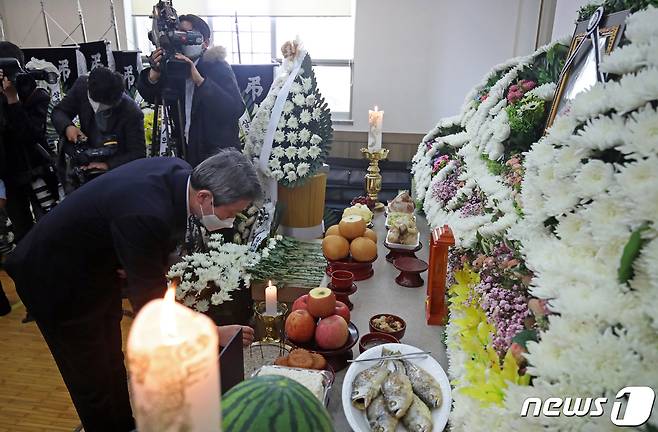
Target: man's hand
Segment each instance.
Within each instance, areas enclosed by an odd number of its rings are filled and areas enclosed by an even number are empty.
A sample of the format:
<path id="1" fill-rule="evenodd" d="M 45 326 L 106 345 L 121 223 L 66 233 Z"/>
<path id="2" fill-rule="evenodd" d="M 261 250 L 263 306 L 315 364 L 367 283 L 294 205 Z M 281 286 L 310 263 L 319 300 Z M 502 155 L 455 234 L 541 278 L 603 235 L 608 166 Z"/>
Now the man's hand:
<path id="1" fill-rule="evenodd" d="M 230 325 L 226 326 L 218 326 L 219 338 L 220 346 L 225 347 L 240 329 L 242 329 L 243 342 L 243 346 L 246 347 L 252 344 L 254 340 L 254 329 L 250 327 L 246 326 L 236 325 Z"/>
<path id="2" fill-rule="evenodd" d="M 149 62 L 151 66 L 149 73 L 149 80 L 154 83 L 159 81 L 161 73 L 160 69 L 160 65 L 162 60 L 163 54 L 163 49 L 159 48 L 152 52 L 149 58 Z"/>
<path id="3" fill-rule="evenodd" d="M 85 170 L 97 169 L 98 170 L 107 171 L 109 170 L 109 166 L 107 163 L 103 162 L 92 162 L 88 165 L 81 167 Z"/>
<path id="4" fill-rule="evenodd" d="M 197 87 L 201 86 L 205 80 L 203 76 L 199 72 L 196 66 L 192 60 L 182 54 L 177 53 L 175 57 L 178 60 L 184 61 L 189 64 L 190 68 L 190 77 Z"/>
<path id="5" fill-rule="evenodd" d="M 0 80 L 2 83 L 2 93 L 4 93 L 6 97 L 8 104 L 16 104 L 19 100 L 18 96 L 17 91 L 12 82 L 8 80 L 4 74 L 4 70 L 0 69 Z"/>
<path id="6" fill-rule="evenodd" d="M 65 130 L 65 134 L 68 141 L 75 143 L 78 139 L 78 137 L 85 138 L 85 136 L 80 129 L 73 125 L 69 125 Z"/>

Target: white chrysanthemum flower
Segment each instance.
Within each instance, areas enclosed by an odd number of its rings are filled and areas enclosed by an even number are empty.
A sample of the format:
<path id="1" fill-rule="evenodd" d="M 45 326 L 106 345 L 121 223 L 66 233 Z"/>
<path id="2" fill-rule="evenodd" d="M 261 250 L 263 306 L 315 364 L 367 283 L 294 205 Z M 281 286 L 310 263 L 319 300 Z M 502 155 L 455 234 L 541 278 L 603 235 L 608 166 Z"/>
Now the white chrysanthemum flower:
<path id="1" fill-rule="evenodd" d="M 294 104 L 292 101 L 288 100 L 284 102 L 283 109 L 283 113 L 288 114 L 290 114 L 294 109 Z"/>
<path id="2" fill-rule="evenodd" d="M 550 82 L 536 87 L 526 94 L 529 95 L 533 95 L 543 100 L 548 101 L 553 100 L 556 88 L 556 83 Z"/>
<path id="3" fill-rule="evenodd" d="M 533 145 L 531 149 L 527 154 L 526 159 L 526 168 L 540 168 L 547 165 L 552 163 L 554 155 L 554 150 L 552 146 L 545 140 L 541 140 Z"/>
<path id="4" fill-rule="evenodd" d="M 291 163 L 287 163 L 283 166 L 283 170 L 285 173 L 296 170 L 295 169 L 295 165 Z"/>
<path id="5" fill-rule="evenodd" d="M 307 93 L 312 89 L 312 80 L 309 76 L 309 78 L 302 78 L 302 84 L 303 90 L 306 94 Z"/>
<path id="6" fill-rule="evenodd" d="M 217 292 L 212 294 L 210 300 L 211 304 L 216 306 L 222 303 L 223 303 L 223 301 L 222 294 L 219 292 Z"/>
<path id="7" fill-rule="evenodd" d="M 184 298 L 183 303 L 186 306 L 191 308 L 195 305 L 196 301 L 195 297 L 193 295 L 189 295 Z"/>
<path id="8" fill-rule="evenodd" d="M 275 147 L 272 151 L 272 156 L 276 158 L 280 158 L 284 156 L 285 154 L 285 152 L 283 148 L 281 147 Z"/>
<path id="9" fill-rule="evenodd" d="M 313 120 L 318 121 L 319 121 L 322 115 L 322 109 L 321 109 L 317 107 L 313 109 L 312 116 Z"/>
<path id="10" fill-rule="evenodd" d="M 296 105 L 301 107 L 305 105 L 306 101 L 306 99 L 303 94 L 299 93 L 300 94 L 296 94 L 292 99 L 292 102 Z"/>
<path id="11" fill-rule="evenodd" d="M 285 141 L 285 133 L 281 130 L 277 130 L 274 134 L 273 138 L 274 142 L 279 143 L 281 143 Z"/>
<path id="12" fill-rule="evenodd" d="M 609 55 L 603 57 L 601 65 L 601 71 L 618 75 L 620 75 L 634 72 L 646 65 L 646 53 L 648 49 L 648 45 L 634 44 L 630 44 L 616 49 Z"/>
<path id="13" fill-rule="evenodd" d="M 304 128 L 298 133 L 299 140 L 303 143 L 307 143 L 309 142 L 311 137 L 311 133 L 308 129 Z"/>
<path id="14" fill-rule="evenodd" d="M 313 134 L 311 138 L 310 139 L 310 143 L 315 146 L 320 144 L 322 142 L 322 138 L 316 134 Z"/>
<path id="15" fill-rule="evenodd" d="M 277 129 L 279 129 L 281 130 L 285 128 L 287 121 L 286 117 L 283 115 L 282 114 L 277 125 Z"/>
<path id="16" fill-rule="evenodd" d="M 316 159 L 320 156 L 321 152 L 321 150 L 319 146 L 314 145 L 309 148 L 309 155 L 311 158 L 312 159 Z"/>
<path id="17" fill-rule="evenodd" d="M 301 84 L 295 81 L 295 82 L 292 83 L 290 87 L 290 92 L 294 93 L 292 94 L 297 94 L 302 92 L 303 89 Z"/>
<path id="18" fill-rule="evenodd" d="M 630 15 L 627 19 L 627 27 L 625 31 L 625 36 L 635 43 L 650 42 L 655 41 L 658 37 L 658 29 L 655 24 L 658 20 L 658 8 L 652 7 L 651 6 L 643 11 Z"/>
<path id="19" fill-rule="evenodd" d="M 287 122 L 287 127 L 291 129 L 297 129 L 299 126 L 298 119 L 294 116 L 290 116 Z"/>
<path id="20" fill-rule="evenodd" d="M 296 173 L 297 171 L 297 174 L 300 178 L 305 176 L 308 174 L 310 167 L 311 166 L 307 163 L 300 163 L 297 168 Z"/>
<path id="21" fill-rule="evenodd" d="M 293 182 L 297 180 L 297 175 L 295 171 L 290 171 L 286 174 L 286 178 L 289 182 Z"/>
<path id="22" fill-rule="evenodd" d="M 614 101 L 613 105 L 618 113 L 623 114 L 634 110 L 658 98 L 658 68 L 649 68 L 641 71 L 636 74 L 629 74 L 622 76 L 618 83 L 612 82 L 609 86 L 610 91 L 606 99 Z"/>
<path id="23" fill-rule="evenodd" d="M 585 147 L 590 149 L 603 150 L 616 147 L 622 143 L 626 134 L 623 117 L 614 115 L 613 117 L 601 116 L 587 122 L 583 128 L 578 134 L 573 136 L 566 140 L 572 145 L 578 147 Z"/>
<path id="24" fill-rule="evenodd" d="M 204 313 L 208 311 L 209 309 L 209 304 L 208 300 L 202 299 L 197 302 L 194 308 L 199 312 Z"/>
<path id="25" fill-rule="evenodd" d="M 632 191 L 635 190 L 644 192 L 653 188 L 655 190 L 656 186 L 658 183 L 658 171 L 656 168 L 658 165 L 658 157 L 653 157 L 625 165 L 620 171 L 617 177 L 619 184 L 628 191 Z"/>
<path id="26" fill-rule="evenodd" d="M 296 132 L 293 131 L 289 131 L 291 132 L 288 132 L 287 137 L 288 142 L 292 145 L 295 145 L 298 141 L 298 136 Z"/>
<path id="27" fill-rule="evenodd" d="M 281 170 L 277 170 L 272 172 L 272 177 L 276 179 L 277 181 L 282 179 L 284 176 L 284 172 Z"/>
<path id="28" fill-rule="evenodd" d="M 273 158 L 268 162 L 268 166 L 269 166 L 271 170 L 277 170 L 281 168 L 281 164 L 279 159 L 275 158 Z"/>
<path id="29" fill-rule="evenodd" d="M 584 165 L 576 175 L 574 186 L 576 193 L 582 198 L 591 198 L 604 191 L 612 184 L 614 172 L 613 166 L 600 160 L 593 159 Z"/>
<path id="30" fill-rule="evenodd" d="M 299 147 L 297 151 L 297 156 L 300 160 L 304 160 L 309 158 L 309 151 L 307 147 Z"/>
<path id="31" fill-rule="evenodd" d="M 307 125 L 312 119 L 312 115 L 310 111 L 306 109 L 304 109 L 300 114 L 300 118 L 299 120 L 301 124 Z"/>
<path id="32" fill-rule="evenodd" d="M 625 142 L 619 149 L 626 153 L 633 153 L 635 152 L 644 157 L 657 154 L 658 145 L 658 111 L 655 110 L 648 104 L 637 112 L 632 114 L 626 122 L 626 128 L 629 133 L 624 134 Z"/>
<path id="33" fill-rule="evenodd" d="M 610 108 L 611 101 L 609 96 L 605 90 L 605 84 L 598 82 L 588 90 L 580 93 L 572 100 L 571 113 L 575 118 L 583 120 L 591 117 L 594 115 L 607 112 Z"/>
<path id="34" fill-rule="evenodd" d="M 308 107 L 312 107 L 315 105 L 316 101 L 316 97 L 314 95 L 310 95 L 306 97 L 305 102 Z"/>
<path id="35" fill-rule="evenodd" d="M 567 146 L 555 151 L 555 160 L 556 164 L 554 168 L 555 175 L 561 178 L 563 178 L 573 173 L 581 165 L 581 161 L 587 154 L 585 149 L 574 146 Z"/>

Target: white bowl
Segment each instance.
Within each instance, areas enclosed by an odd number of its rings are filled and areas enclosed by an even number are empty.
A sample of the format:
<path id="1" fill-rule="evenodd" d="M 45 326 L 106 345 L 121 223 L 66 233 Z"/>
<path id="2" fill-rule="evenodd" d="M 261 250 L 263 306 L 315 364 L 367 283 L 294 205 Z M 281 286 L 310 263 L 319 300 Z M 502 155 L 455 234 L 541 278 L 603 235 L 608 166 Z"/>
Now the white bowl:
<path id="1" fill-rule="evenodd" d="M 433 432 L 443 431 L 447 423 L 452 404 L 450 383 L 446 374 L 442 367 L 435 359 L 429 356 L 408 359 L 413 363 L 423 369 L 436 379 L 441 388 L 443 397 L 441 406 L 432 410 Z M 352 384 L 358 373 L 376 364 L 375 360 L 369 361 L 352 363 L 345 376 L 342 389 L 342 403 L 345 415 L 350 425 L 355 432 L 369 432 L 370 428 L 366 416 L 366 412 L 354 408 L 351 401 Z M 422 352 L 423 350 L 404 344 L 389 343 L 373 347 L 362 353 L 356 360 L 360 360 L 381 357 L 382 348 L 386 348 L 406 354 L 416 352 Z M 398 426 L 397 431 L 405 431 L 401 423 Z"/>
<path id="2" fill-rule="evenodd" d="M 418 247 L 420 239 L 420 233 L 417 233 L 417 238 L 416 243 L 412 245 L 408 245 L 396 243 L 389 242 L 388 239 L 390 232 L 389 230 L 386 237 L 385 242 L 388 246 L 390 246 L 395 249 L 408 250 L 414 250 Z"/>

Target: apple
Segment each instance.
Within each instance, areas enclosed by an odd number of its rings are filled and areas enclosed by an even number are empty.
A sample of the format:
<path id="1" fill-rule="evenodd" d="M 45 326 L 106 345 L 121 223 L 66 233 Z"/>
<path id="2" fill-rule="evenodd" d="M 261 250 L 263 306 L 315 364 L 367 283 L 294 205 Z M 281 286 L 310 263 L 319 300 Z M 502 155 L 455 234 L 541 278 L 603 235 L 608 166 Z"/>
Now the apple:
<path id="1" fill-rule="evenodd" d="M 307 304 L 308 304 L 307 310 L 316 318 L 324 318 L 334 314 L 336 305 L 336 299 L 333 291 L 325 287 L 318 287 L 320 288 L 315 288 L 309 291 Z"/>
<path id="2" fill-rule="evenodd" d="M 294 302 L 292 306 L 292 311 L 298 310 L 301 309 L 307 310 L 308 308 L 308 300 L 309 296 L 310 295 L 306 294 L 297 298 Z"/>
<path id="3" fill-rule="evenodd" d="M 315 340 L 317 344 L 321 349 L 330 350 L 337 349 L 345 345 L 349 337 L 348 325 L 344 318 L 338 315 L 332 315 L 320 320 L 315 330 Z"/>
<path id="4" fill-rule="evenodd" d="M 340 316 L 344 318 L 347 323 L 349 323 L 351 317 L 349 309 L 344 303 L 340 301 L 336 301 L 335 314 Z"/>
<path id="5" fill-rule="evenodd" d="M 307 310 L 299 309 L 290 313 L 285 322 L 285 331 L 288 338 L 294 342 L 302 343 L 310 341 L 313 337 L 315 329 L 315 320 Z"/>

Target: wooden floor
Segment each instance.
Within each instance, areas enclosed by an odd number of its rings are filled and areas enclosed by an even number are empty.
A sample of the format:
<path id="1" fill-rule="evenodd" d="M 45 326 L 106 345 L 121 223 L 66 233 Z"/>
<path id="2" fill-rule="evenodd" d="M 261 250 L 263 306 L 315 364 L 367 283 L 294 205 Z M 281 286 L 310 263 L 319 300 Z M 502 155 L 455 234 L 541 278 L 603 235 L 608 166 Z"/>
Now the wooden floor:
<path id="1" fill-rule="evenodd" d="M 56 432 L 61 431 L 72 432 L 80 423 L 66 388 L 48 349 L 35 323 L 22 324 L 21 321 L 25 315 L 25 309 L 16 294 L 13 283 L 4 271 L 0 271 L 0 278 L 5 292 L 15 309 L 8 315 L 0 318 L 0 432 Z M 131 320 L 124 318 L 122 325 L 125 340 Z"/>

